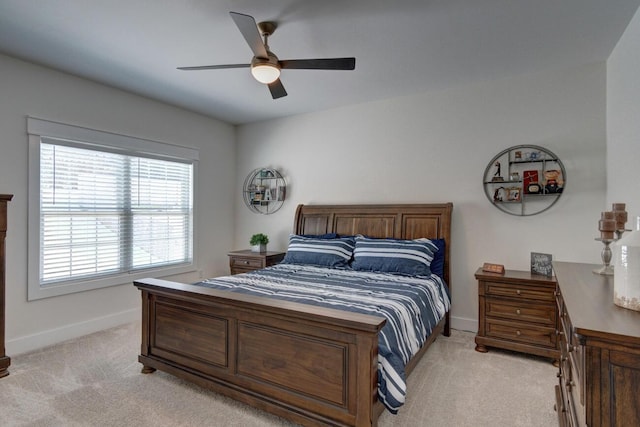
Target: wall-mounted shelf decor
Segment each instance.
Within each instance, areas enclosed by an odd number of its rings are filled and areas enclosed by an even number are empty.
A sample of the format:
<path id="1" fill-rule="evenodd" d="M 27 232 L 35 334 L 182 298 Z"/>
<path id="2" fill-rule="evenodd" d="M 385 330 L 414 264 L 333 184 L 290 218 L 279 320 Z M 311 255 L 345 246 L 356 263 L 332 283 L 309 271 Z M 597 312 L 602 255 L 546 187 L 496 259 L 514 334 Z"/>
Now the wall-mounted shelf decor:
<path id="1" fill-rule="evenodd" d="M 272 214 L 281 208 L 286 196 L 286 181 L 278 170 L 270 168 L 258 168 L 249 173 L 245 180 L 243 187 L 243 199 L 248 208 L 255 213 L 264 214 Z"/>
<path id="2" fill-rule="evenodd" d="M 483 176 L 483 184 L 485 193 L 489 201 L 500 210 L 511 215 L 526 216 L 538 214 L 548 209 L 556 203 L 563 193 L 566 183 L 566 171 L 560 159 L 553 153 L 547 149 L 534 145 L 519 145 L 504 150 L 498 154 L 488 163 Z"/>

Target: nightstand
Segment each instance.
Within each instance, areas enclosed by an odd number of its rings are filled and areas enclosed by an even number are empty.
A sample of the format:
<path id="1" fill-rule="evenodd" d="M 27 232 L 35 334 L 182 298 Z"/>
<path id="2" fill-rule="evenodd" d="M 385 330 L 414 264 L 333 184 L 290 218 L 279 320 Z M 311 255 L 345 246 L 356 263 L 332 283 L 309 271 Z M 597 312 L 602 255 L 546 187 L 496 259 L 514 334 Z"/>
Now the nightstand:
<path id="1" fill-rule="evenodd" d="M 506 270 L 504 274 L 488 273 L 479 268 L 474 275 L 478 282 L 479 319 L 478 332 L 475 339 L 477 352 L 488 352 L 487 346 L 522 352 L 552 358 L 556 363 L 559 359 L 559 351 L 557 339 L 558 319 L 555 297 L 556 281 L 553 277 L 532 274 L 524 271 Z"/>
<path id="2" fill-rule="evenodd" d="M 241 250 L 237 251 L 228 252 L 230 269 L 232 275 L 244 273 L 255 270 L 260 269 L 279 263 L 285 257 L 285 252 L 272 251 L 260 252 L 254 252 L 250 250 Z"/>

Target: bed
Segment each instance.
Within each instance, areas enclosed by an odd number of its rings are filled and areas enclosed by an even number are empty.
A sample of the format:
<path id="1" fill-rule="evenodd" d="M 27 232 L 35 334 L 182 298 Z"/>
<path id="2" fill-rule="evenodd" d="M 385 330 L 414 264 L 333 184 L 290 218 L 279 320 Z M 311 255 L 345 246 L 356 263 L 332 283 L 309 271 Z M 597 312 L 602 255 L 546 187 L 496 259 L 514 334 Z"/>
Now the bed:
<path id="1" fill-rule="evenodd" d="M 378 398 L 378 337 L 386 322 L 384 317 L 228 291 L 196 285 L 144 278 L 133 283 L 142 293 L 142 339 L 140 361 L 143 373 L 150 373 L 158 369 L 246 403 L 304 425 L 374 426 L 384 407 Z M 341 236 L 363 235 L 374 238 L 415 239 L 421 238 L 444 239 L 444 262 L 442 275 L 451 290 L 450 271 L 451 203 L 437 204 L 345 205 L 299 205 L 296 211 L 293 232 L 297 235 L 319 235 L 335 233 Z M 450 331 L 448 310 L 414 357 L 407 363 L 405 370 L 408 375 L 432 342 L 441 334 L 448 336 Z"/>

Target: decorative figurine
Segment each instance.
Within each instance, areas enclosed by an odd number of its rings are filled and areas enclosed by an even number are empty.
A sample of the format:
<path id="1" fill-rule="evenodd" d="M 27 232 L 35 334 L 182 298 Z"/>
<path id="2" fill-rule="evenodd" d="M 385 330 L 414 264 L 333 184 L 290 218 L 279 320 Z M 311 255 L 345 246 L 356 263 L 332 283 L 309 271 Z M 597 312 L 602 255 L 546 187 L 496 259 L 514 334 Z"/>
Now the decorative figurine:
<path id="1" fill-rule="evenodd" d="M 496 169 L 496 170 L 492 178 L 492 181 L 495 182 L 503 182 L 504 180 L 502 176 L 501 175 L 501 165 L 499 161 L 496 161 L 494 165 Z"/>
<path id="2" fill-rule="evenodd" d="M 548 194 L 561 193 L 563 190 L 563 180 L 562 175 L 560 170 L 548 170 L 543 172 L 544 180 L 543 185 L 544 193 Z"/>

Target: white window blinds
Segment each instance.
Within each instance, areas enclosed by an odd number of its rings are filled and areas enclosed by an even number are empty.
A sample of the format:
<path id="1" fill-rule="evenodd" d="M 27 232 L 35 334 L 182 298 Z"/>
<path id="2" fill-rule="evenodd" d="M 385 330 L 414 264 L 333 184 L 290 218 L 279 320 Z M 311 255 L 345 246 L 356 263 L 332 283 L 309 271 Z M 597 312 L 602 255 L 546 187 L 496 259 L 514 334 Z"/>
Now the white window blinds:
<path id="1" fill-rule="evenodd" d="M 192 212 L 191 190 L 192 186 L 192 169 L 190 164 L 132 156 L 66 146 L 55 140 L 43 139 L 40 151 L 41 196 L 40 201 L 40 220 L 42 256 L 40 279 L 42 285 L 60 280 L 124 272 L 161 265 L 192 262 L 191 224 Z"/>
<path id="2" fill-rule="evenodd" d="M 38 215 L 38 285 L 40 291 L 63 286 L 67 290 L 53 294 L 75 292 L 89 283 L 92 288 L 124 283 L 112 280 L 100 286 L 99 280 L 140 273 L 152 276 L 153 270 L 193 265 L 193 190 L 194 160 L 170 158 L 113 146 L 44 136 L 39 136 L 37 143 L 39 168 Z M 30 282 L 30 300 L 39 292 L 33 292 Z"/>

